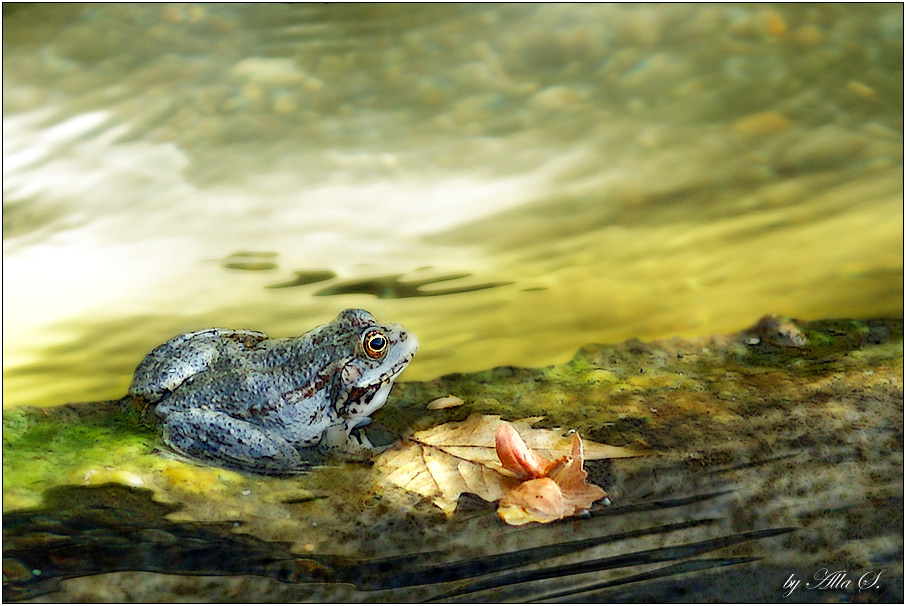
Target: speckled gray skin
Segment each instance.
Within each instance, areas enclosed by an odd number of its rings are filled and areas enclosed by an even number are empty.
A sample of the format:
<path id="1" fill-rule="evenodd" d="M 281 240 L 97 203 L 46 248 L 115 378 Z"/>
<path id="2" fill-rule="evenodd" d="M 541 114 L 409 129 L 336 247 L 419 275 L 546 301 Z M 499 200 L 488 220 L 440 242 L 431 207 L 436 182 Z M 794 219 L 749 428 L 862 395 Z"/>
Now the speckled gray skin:
<path id="1" fill-rule="evenodd" d="M 369 455 L 374 448 L 360 429 L 371 421 L 370 416 L 385 403 L 393 382 L 418 350 L 418 338 L 398 324 L 379 324 L 368 311 L 349 309 L 340 313 L 333 321 L 294 338 L 268 339 L 265 333 L 243 330 L 211 329 L 180 335 L 151 351 L 136 370 L 129 392 L 154 404 L 164 443 L 182 455 L 211 464 L 266 475 L 282 475 L 300 472 L 328 453 L 338 453 L 352 459 Z"/>

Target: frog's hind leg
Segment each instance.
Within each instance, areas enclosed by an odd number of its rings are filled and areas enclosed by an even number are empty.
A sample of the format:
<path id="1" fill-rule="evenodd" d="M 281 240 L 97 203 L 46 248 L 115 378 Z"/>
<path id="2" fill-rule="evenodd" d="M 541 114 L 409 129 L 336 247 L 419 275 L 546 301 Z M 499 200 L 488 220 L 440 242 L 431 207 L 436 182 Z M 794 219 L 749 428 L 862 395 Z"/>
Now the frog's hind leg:
<path id="1" fill-rule="evenodd" d="M 227 468 L 264 475 L 289 475 L 302 472 L 310 467 L 311 463 L 303 459 L 293 445 L 279 437 L 265 433 L 252 424 L 219 412 L 204 409 L 169 413 L 161 425 L 163 441 L 171 448 L 190 459 Z"/>

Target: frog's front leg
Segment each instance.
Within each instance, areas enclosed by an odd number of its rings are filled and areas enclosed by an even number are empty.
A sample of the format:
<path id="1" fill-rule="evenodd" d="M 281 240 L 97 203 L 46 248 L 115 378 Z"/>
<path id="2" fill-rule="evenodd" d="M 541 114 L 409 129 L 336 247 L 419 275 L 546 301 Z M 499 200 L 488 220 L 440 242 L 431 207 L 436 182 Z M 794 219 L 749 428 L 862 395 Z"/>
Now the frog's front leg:
<path id="1" fill-rule="evenodd" d="M 394 440 L 385 435 L 380 436 L 380 441 L 375 443 L 365 430 L 372 419 L 365 417 L 357 420 L 355 424 L 349 423 L 340 423 L 329 427 L 324 434 L 318 447 L 321 451 L 339 456 L 348 460 L 365 460 L 390 448 L 393 444 Z"/>
<path id="2" fill-rule="evenodd" d="M 298 473 L 311 466 L 312 461 L 305 460 L 293 445 L 279 436 L 264 432 L 255 425 L 220 412 L 203 409 L 169 412 L 161 424 L 163 441 L 176 451 L 192 459 L 208 462 L 220 466 L 267 475 L 278 475 Z"/>

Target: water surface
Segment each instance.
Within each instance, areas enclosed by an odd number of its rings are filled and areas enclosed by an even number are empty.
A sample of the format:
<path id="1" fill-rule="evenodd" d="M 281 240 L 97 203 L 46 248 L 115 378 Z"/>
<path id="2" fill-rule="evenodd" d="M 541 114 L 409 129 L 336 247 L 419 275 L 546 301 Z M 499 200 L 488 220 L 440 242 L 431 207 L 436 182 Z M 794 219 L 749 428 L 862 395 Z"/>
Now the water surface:
<path id="1" fill-rule="evenodd" d="M 382 320 L 400 322 L 418 334 L 423 348 L 402 379 L 417 380 L 500 365 L 542 365 L 565 361 L 584 343 L 739 330 L 769 311 L 801 318 L 903 315 L 902 5 L 4 5 L 4 310 L 4 406 L 119 397 L 144 353 L 179 332 L 214 326 L 263 330 L 274 336 L 296 335 L 350 307 L 365 307 Z"/>

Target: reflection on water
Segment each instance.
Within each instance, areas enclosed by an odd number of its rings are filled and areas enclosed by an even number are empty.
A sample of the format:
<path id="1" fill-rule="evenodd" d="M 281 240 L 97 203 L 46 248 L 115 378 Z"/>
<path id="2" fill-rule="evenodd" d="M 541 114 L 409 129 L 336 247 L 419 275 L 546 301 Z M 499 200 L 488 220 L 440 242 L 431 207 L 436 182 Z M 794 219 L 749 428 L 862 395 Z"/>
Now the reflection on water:
<path id="1" fill-rule="evenodd" d="M 348 307 L 368 308 L 382 321 L 400 322 L 417 332 L 424 347 L 403 377 L 411 380 L 505 364 L 536 365 L 563 361 L 585 342 L 737 330 L 769 311 L 804 318 L 902 314 L 902 5 L 852 5 L 160 5 L 4 5 L 4 405 L 47 404 L 122 396 L 135 366 L 147 351 L 177 333 L 212 326 L 265 330 L 273 336 L 297 335 Z"/>

